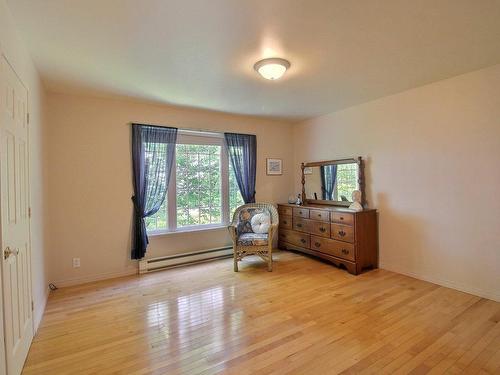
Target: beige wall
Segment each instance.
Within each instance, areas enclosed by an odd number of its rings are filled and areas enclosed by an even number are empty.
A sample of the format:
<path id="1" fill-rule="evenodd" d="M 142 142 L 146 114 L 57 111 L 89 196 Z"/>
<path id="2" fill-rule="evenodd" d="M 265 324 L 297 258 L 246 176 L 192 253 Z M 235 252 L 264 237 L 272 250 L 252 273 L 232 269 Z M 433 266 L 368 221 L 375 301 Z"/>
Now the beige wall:
<path id="1" fill-rule="evenodd" d="M 101 278 L 137 272 L 137 263 L 130 260 L 130 239 L 132 206 L 130 198 L 132 194 L 130 142 L 130 122 L 161 124 L 178 127 L 222 131 L 230 131 L 256 134 L 258 143 L 257 200 L 273 202 L 285 201 L 290 193 L 293 181 L 291 172 L 292 150 L 290 146 L 292 139 L 291 125 L 285 122 L 266 120 L 253 117 L 229 115 L 215 112 L 160 105 L 126 99 L 99 98 L 56 94 L 48 94 L 50 153 L 50 246 L 51 256 L 50 279 L 61 286 Z M 180 233 L 151 237 L 146 257 L 154 257 L 223 246 L 230 243 L 226 228 L 194 233 Z M 265 158 L 283 158 L 284 175 L 280 176 L 265 176 Z M 81 257 L 81 268 L 72 268 L 73 257 Z"/>
<path id="2" fill-rule="evenodd" d="M 10 13 L 4 0 L 0 0 L 0 51 L 4 54 L 27 88 L 29 93 L 30 131 L 30 151 L 31 197 L 32 219 L 31 224 L 32 274 L 34 309 L 34 321 L 36 329 L 42 317 L 48 295 L 46 266 L 45 225 L 46 205 L 44 201 L 46 194 L 46 184 L 44 160 L 44 125 L 44 91 L 37 72 L 28 53 L 18 35 Z"/>
<path id="3" fill-rule="evenodd" d="M 367 197 L 370 206 L 380 209 L 380 266 L 384 268 L 498 300 L 500 294 L 500 65 L 492 67 L 428 85 L 306 121 L 297 125 L 294 130 L 294 160 L 297 184 L 300 162 L 360 156 L 366 160 Z"/>

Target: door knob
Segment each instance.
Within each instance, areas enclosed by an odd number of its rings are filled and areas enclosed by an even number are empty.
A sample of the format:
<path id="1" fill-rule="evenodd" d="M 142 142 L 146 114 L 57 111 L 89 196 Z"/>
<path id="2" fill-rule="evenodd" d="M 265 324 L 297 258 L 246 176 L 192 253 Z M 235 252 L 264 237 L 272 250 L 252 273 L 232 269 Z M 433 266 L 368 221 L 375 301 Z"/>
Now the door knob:
<path id="1" fill-rule="evenodd" d="M 19 250 L 17 249 L 11 249 L 10 247 L 6 247 L 6 249 L 4 251 L 4 259 L 8 259 L 11 254 L 12 256 L 12 254 L 17 256 L 19 252 Z"/>

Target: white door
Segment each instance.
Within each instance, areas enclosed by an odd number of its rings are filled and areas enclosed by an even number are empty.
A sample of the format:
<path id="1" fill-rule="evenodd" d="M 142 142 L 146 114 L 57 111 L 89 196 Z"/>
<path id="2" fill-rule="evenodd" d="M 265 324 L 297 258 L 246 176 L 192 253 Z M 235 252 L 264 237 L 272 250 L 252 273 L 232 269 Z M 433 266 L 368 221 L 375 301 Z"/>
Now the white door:
<path id="1" fill-rule="evenodd" d="M 31 289 L 29 201 L 29 162 L 28 139 L 27 104 L 28 92 L 3 55 L 0 64 L 0 189 L 1 196 L 0 207 L 2 277 L 5 354 L 7 365 L 7 374 L 12 375 L 20 374 L 33 337 L 33 327 Z"/>

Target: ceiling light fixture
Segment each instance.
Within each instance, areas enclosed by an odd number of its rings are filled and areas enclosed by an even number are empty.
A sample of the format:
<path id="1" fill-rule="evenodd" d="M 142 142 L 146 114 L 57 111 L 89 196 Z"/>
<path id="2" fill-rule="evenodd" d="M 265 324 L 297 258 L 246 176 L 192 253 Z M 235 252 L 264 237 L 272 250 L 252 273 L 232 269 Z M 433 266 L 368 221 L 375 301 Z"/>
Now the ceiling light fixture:
<path id="1" fill-rule="evenodd" d="M 284 59 L 280 58 L 266 58 L 255 63 L 254 68 L 263 78 L 270 80 L 276 80 L 282 77 L 283 75 L 290 66 L 290 62 Z"/>

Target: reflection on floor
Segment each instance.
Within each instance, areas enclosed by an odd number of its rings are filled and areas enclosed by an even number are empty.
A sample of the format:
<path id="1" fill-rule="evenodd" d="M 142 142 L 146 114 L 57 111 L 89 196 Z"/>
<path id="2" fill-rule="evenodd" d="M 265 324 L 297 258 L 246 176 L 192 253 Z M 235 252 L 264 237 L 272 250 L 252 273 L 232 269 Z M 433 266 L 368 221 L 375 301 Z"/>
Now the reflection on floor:
<path id="1" fill-rule="evenodd" d="M 276 374 L 397 373 L 481 373 L 500 373 L 500 303 L 491 301 L 383 270 L 375 270 L 356 277 L 318 260 L 287 252 L 278 252 L 275 256 L 274 272 L 268 273 L 264 263 L 258 259 L 248 258 L 241 263 L 241 271 L 234 274 L 231 259 L 144 275 L 121 278 L 58 290 L 51 295 L 41 327 L 30 351 L 23 374 L 218 374 Z"/>

